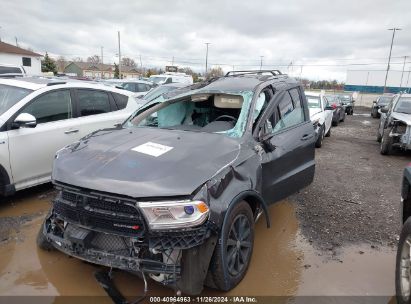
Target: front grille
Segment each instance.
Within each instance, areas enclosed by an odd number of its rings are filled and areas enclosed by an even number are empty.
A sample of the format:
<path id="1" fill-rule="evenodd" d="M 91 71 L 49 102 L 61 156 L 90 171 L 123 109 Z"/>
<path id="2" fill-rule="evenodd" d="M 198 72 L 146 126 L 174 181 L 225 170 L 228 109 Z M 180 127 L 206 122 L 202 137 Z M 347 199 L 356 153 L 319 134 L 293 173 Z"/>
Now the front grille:
<path id="1" fill-rule="evenodd" d="M 141 237 L 145 230 L 145 226 L 143 218 L 138 209 L 131 205 L 127 205 L 130 201 L 102 195 L 91 194 L 82 192 L 77 192 L 62 190 L 61 194 L 57 197 L 53 204 L 55 213 L 67 221 L 80 224 L 91 229 L 122 235 Z"/>

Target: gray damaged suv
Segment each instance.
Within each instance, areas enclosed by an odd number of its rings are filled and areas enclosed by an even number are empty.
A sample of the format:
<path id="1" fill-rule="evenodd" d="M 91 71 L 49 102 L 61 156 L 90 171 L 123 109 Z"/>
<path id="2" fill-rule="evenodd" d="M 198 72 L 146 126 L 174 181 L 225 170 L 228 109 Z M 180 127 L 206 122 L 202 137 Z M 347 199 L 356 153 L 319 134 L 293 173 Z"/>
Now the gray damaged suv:
<path id="1" fill-rule="evenodd" d="M 377 141 L 381 143 L 380 148 L 380 153 L 386 155 L 392 153 L 394 149 L 409 150 L 411 149 L 411 94 L 399 94 L 395 96 L 387 106 L 380 109 L 381 117 L 377 135 Z"/>
<path id="2" fill-rule="evenodd" d="M 173 91 L 151 101 L 136 112 L 121 127 L 97 131 L 56 153 L 52 179 L 59 192 L 38 236 L 38 245 L 42 248 L 55 248 L 71 256 L 97 264 L 128 271 L 153 280 L 187 294 L 200 294 L 204 285 L 227 291 L 236 286 L 246 274 L 253 251 L 255 221 L 264 213 L 268 228 L 270 224 L 267 209 L 269 205 L 286 197 L 312 182 L 315 170 L 314 151 L 315 136 L 303 89 L 297 81 L 277 71 L 245 71 L 229 73 L 225 76 Z M 108 274 L 100 273 L 96 277 L 107 290 L 115 289 Z"/>

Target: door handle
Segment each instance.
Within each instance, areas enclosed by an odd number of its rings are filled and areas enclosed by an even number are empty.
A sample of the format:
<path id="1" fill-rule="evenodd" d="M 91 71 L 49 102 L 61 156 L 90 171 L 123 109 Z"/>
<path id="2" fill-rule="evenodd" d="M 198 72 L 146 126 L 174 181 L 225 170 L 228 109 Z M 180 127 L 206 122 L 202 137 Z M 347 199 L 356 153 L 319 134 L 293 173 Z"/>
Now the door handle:
<path id="1" fill-rule="evenodd" d="M 309 139 L 313 138 L 313 135 L 311 134 L 304 134 L 301 139 L 302 140 L 304 141 Z"/>
<path id="2" fill-rule="evenodd" d="M 64 132 L 66 134 L 70 134 L 79 132 L 79 130 L 78 129 L 74 129 L 72 130 L 68 130 Z"/>

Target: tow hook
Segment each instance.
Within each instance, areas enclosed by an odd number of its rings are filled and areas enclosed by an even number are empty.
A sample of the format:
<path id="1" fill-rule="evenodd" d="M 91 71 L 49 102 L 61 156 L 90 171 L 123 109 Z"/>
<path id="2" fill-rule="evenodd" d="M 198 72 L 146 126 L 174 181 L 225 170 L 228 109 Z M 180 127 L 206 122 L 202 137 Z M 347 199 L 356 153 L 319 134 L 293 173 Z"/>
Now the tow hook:
<path id="1" fill-rule="evenodd" d="M 141 302 L 145 299 L 148 290 L 147 285 L 147 281 L 144 273 L 142 270 L 141 274 L 144 281 L 144 291 L 143 295 L 139 296 L 133 301 L 127 301 L 126 299 L 120 292 L 116 287 L 113 281 L 113 277 L 112 268 L 110 268 L 110 271 L 96 271 L 94 274 L 96 279 L 106 292 L 108 296 L 112 299 L 115 304 L 136 304 Z"/>

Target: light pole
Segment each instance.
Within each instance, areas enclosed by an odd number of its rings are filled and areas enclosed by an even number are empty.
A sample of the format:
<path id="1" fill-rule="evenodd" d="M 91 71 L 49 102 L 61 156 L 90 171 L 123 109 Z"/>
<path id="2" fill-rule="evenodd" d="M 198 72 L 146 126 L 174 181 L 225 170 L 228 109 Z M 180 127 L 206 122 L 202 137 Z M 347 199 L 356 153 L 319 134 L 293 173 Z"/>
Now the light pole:
<path id="1" fill-rule="evenodd" d="M 393 31 L 391 43 L 389 55 L 387 67 L 385 79 L 383 93 L 387 92 L 386 91 L 386 86 L 388 74 L 390 67 L 390 63 L 392 50 L 394 38 L 395 36 L 395 32 L 402 29 L 399 28 L 392 28 L 387 30 Z"/>
<path id="2" fill-rule="evenodd" d="M 119 67 L 118 65 L 119 73 L 119 79 L 123 78 L 122 77 L 121 70 L 121 54 L 120 39 L 120 31 L 118 31 L 118 45 L 119 61 Z"/>
<path id="3" fill-rule="evenodd" d="M 265 56 L 260 56 L 260 72 L 262 70 L 262 66 L 263 58 Z"/>
<path id="4" fill-rule="evenodd" d="M 209 42 L 205 43 L 206 45 L 206 53 L 205 68 L 205 76 L 207 75 L 208 67 L 208 54 L 209 44 L 210 44 L 212 43 L 207 43 Z"/>
<path id="5" fill-rule="evenodd" d="M 404 72 L 406 60 L 408 56 L 404 56 L 403 68 L 402 71 L 400 85 L 400 91 L 401 91 L 403 79 Z"/>

